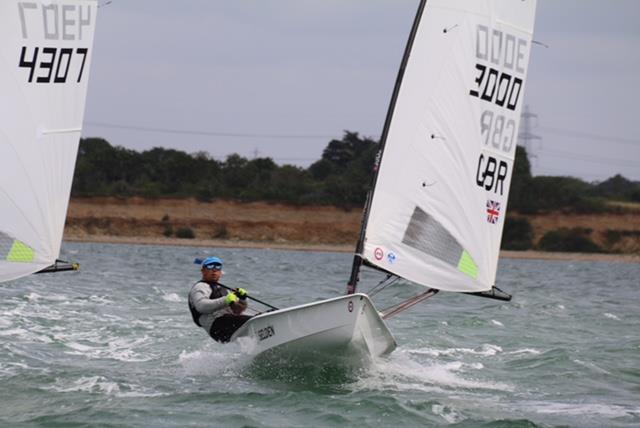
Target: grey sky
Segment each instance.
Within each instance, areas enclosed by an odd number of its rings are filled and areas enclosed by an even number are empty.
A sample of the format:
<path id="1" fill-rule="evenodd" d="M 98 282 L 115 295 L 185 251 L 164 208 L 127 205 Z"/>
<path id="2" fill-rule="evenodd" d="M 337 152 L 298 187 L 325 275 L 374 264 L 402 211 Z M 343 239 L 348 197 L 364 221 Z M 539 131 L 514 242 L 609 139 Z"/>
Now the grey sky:
<path id="1" fill-rule="evenodd" d="M 116 0 L 100 10 L 85 122 L 84 136 L 105 136 L 111 143 L 142 151 L 158 145 L 192 152 L 204 150 L 220 160 L 235 152 L 247 157 L 270 156 L 280 163 L 292 163 L 305 166 L 318 159 L 330 138 L 341 138 L 344 129 L 379 138 L 400 61 L 419 0 Z M 640 52 L 640 2 L 635 0 L 539 0 L 534 39 L 550 47 L 533 46 L 525 101 L 539 118 L 532 132 L 543 139 L 531 142 L 533 173 L 576 176 L 589 180 L 603 180 L 619 172 L 630 179 L 640 180 Z M 122 129 L 117 126 L 196 132 L 189 134 Z M 283 137 L 218 136 L 213 134 L 252 134 Z"/>

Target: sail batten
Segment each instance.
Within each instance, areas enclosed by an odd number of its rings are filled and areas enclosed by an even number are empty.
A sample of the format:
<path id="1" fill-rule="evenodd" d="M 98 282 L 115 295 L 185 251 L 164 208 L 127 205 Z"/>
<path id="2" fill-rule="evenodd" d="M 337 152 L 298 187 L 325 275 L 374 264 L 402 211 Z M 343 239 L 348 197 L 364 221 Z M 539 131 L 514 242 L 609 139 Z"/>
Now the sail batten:
<path id="1" fill-rule="evenodd" d="M 70 129 L 58 129 L 46 130 L 42 131 L 43 136 L 44 135 L 63 134 L 76 133 L 80 133 L 82 130 L 82 128 L 74 128 Z"/>
<path id="2" fill-rule="evenodd" d="M 512 172 L 534 23 L 536 0 L 430 0 L 421 2 L 401 68 L 384 129 L 374 188 L 365 212 L 361 239 L 357 250 L 365 263 L 430 288 L 469 293 L 490 291 L 494 283 Z"/>

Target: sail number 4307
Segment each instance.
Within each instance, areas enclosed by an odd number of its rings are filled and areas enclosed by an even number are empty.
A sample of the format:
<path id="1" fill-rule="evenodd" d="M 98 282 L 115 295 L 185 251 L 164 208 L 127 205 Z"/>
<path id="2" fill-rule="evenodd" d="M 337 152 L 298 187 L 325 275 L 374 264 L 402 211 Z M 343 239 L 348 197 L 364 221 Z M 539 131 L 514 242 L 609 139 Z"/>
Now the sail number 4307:
<path id="1" fill-rule="evenodd" d="M 30 71 L 28 81 L 29 83 L 33 82 L 34 75 L 38 69 L 39 74 L 36 78 L 36 83 L 66 83 L 69 76 L 69 71 L 72 64 L 79 68 L 76 83 L 81 81 L 88 51 L 88 48 L 64 48 L 44 47 L 40 52 L 40 48 L 35 47 L 33 52 L 28 52 L 27 47 L 22 47 L 19 64 L 19 67 L 26 68 Z"/>

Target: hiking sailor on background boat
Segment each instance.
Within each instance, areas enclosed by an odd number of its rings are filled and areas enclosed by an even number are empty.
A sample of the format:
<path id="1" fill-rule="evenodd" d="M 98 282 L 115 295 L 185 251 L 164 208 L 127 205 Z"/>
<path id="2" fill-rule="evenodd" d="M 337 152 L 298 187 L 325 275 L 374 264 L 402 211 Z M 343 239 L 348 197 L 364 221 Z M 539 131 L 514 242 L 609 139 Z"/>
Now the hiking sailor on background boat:
<path id="1" fill-rule="evenodd" d="M 218 283 L 222 275 L 222 260 L 216 257 L 207 257 L 201 264 L 202 279 L 193 285 L 190 291 L 188 300 L 189 306 L 194 322 L 208 332 L 213 339 L 219 342 L 226 343 L 235 331 L 251 317 L 241 313 L 247 309 L 246 296 L 246 290 L 239 288 L 231 293 L 222 287 Z"/>

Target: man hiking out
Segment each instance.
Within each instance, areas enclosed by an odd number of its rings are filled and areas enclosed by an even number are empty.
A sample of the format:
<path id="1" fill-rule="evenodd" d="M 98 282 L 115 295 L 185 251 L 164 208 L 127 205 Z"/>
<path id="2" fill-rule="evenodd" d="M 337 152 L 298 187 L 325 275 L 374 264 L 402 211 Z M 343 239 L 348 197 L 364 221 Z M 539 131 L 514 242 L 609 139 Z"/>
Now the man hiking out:
<path id="1" fill-rule="evenodd" d="M 247 308 L 246 298 L 247 292 L 240 287 L 231 293 L 217 283 L 222 275 L 222 260 L 217 257 L 208 257 L 201 262 L 202 279 L 193 285 L 190 291 L 188 300 L 189 306 L 194 322 L 205 330 L 214 340 L 224 343 L 228 342 L 235 331 L 252 317 L 242 314 Z"/>

